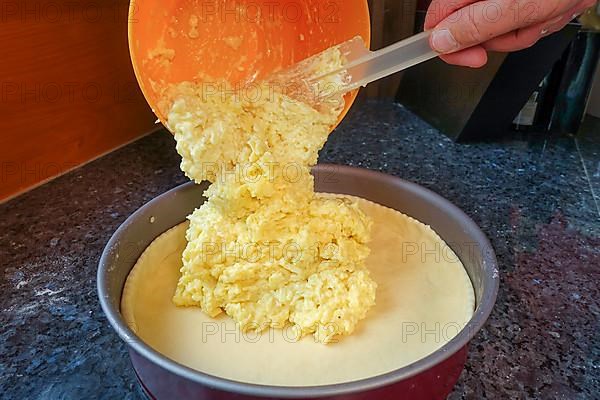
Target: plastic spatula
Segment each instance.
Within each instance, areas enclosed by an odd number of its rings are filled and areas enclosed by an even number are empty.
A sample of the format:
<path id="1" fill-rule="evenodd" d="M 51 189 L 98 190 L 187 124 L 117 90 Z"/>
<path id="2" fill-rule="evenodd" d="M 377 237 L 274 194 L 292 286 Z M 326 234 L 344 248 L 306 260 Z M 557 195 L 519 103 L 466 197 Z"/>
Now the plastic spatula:
<path id="1" fill-rule="evenodd" d="M 266 79 L 270 83 L 281 85 L 287 89 L 287 95 L 315 106 L 319 105 L 323 99 L 348 92 L 387 76 L 433 58 L 439 54 L 432 50 L 429 44 L 429 32 L 423 32 L 376 51 L 369 51 L 361 37 L 357 37 L 328 49 L 323 52 L 308 58 L 286 69 L 276 72 Z M 322 59 L 327 57 L 327 53 L 339 49 L 345 62 L 341 68 L 323 71 L 323 64 Z M 343 78 L 332 81 L 340 82 L 325 88 L 320 83 L 331 82 L 334 75 L 338 75 Z"/>

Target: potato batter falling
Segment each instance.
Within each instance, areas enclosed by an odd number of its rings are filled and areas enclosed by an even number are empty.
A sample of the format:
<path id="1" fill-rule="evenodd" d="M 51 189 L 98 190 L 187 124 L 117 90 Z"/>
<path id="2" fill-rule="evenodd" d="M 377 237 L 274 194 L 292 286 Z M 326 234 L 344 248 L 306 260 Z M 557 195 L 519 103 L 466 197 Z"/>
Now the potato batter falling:
<path id="1" fill-rule="evenodd" d="M 196 182 L 211 181 L 205 195 L 208 200 L 189 217 L 190 225 L 186 235 L 188 243 L 183 255 L 183 268 L 173 300 L 178 306 L 198 306 L 212 318 L 224 312 L 236 321 L 244 332 L 293 326 L 300 337 L 311 333 L 318 342 L 329 343 L 340 335 L 350 335 L 375 302 L 376 285 L 365 266 L 369 248 L 371 222 L 353 199 L 315 194 L 310 168 L 317 163 L 318 154 L 343 108 L 343 98 L 332 99 L 320 111 L 292 98 L 268 84 L 261 84 L 245 91 L 217 90 L 213 87 L 184 83 L 176 86 L 168 118 L 168 127 L 174 132 L 183 172 Z M 326 62 L 341 64 L 340 52 L 331 52 Z M 333 77 L 331 83 L 342 77 Z"/>

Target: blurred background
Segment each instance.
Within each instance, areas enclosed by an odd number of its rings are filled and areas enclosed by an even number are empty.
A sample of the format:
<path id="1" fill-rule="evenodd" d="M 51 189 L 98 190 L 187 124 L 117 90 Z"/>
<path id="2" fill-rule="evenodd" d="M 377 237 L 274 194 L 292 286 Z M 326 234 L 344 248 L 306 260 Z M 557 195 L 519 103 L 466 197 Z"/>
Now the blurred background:
<path id="1" fill-rule="evenodd" d="M 600 392 L 598 326 L 600 262 L 600 83 L 598 72 L 599 11 L 597 5 L 562 31 L 545 38 L 532 48 L 511 54 L 491 54 L 489 65 L 477 70 L 455 67 L 433 60 L 368 86 L 320 153 L 320 162 L 380 171 L 417 184 L 438 193 L 465 211 L 489 238 L 497 256 L 501 282 L 498 300 L 490 319 L 470 345 L 466 368 L 449 399 L 597 399 Z M 110 327 L 99 305 L 96 283 L 98 262 L 112 234 L 142 205 L 188 180 L 181 171 L 173 137 L 157 121 L 138 88 L 128 53 L 127 24 L 136 17 L 128 14 L 128 0 L 0 0 L 0 292 L 0 399 L 146 399 L 131 366 L 126 346 Z M 425 0 L 370 0 L 373 50 L 419 32 L 429 3 Z M 140 243 L 132 243 L 122 259 L 138 257 Z M 224 0 L 157 0 L 166 4 L 172 1 L 209 2 Z M 265 0 L 234 0 L 244 4 Z M 159 235 L 159 223 L 150 232 Z M 345 4 L 359 0 L 336 0 Z"/>
<path id="2" fill-rule="evenodd" d="M 139 89 L 130 64 L 127 39 L 128 0 L 90 1 L 37 0 L 33 1 L 3 1 L 0 10 L 0 48 L 3 58 L 0 68 L 0 201 L 6 200 L 160 128 Z M 600 81 L 597 70 L 599 42 L 599 11 L 597 7 L 563 31 L 545 39 L 532 49 L 510 55 L 496 53 L 485 68 L 475 70 L 453 67 L 434 60 L 371 85 L 361 92 L 361 98 L 390 98 L 400 103 L 453 139 L 459 141 L 499 140 L 510 135 L 584 134 L 600 132 Z M 425 0 L 371 0 L 372 48 L 377 49 L 420 31 L 429 2 Z M 447 79 L 436 79 L 443 74 Z"/>

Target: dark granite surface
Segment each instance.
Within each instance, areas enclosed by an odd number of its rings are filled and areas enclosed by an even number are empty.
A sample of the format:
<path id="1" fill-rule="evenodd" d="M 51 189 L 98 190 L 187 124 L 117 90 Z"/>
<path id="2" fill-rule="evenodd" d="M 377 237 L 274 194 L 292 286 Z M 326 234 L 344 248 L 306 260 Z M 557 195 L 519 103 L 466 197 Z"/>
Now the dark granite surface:
<path id="1" fill-rule="evenodd" d="M 451 399 L 600 399 L 600 214 L 594 193 L 600 193 L 600 145 L 592 139 L 513 140 L 500 144 L 457 145 L 402 108 L 388 103 L 373 102 L 356 106 L 322 151 L 321 161 L 346 164 L 384 171 L 426 186 L 458 205 L 479 224 L 491 241 L 498 255 L 502 279 L 498 302 L 488 323 L 471 344 L 468 362 Z M 178 170 L 178 160 L 171 135 L 160 131 L 0 206 L 0 399 L 141 399 L 124 346 L 106 322 L 97 300 L 95 276 L 100 253 L 113 232 L 128 215 L 155 196 L 187 180 Z"/>

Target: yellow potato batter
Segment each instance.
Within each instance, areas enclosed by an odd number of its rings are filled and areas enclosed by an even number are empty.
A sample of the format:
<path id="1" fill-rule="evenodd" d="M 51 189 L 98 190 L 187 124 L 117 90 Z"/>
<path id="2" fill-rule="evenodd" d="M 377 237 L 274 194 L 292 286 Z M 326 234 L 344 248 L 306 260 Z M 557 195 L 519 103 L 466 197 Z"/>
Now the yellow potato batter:
<path id="1" fill-rule="evenodd" d="M 208 200 L 189 217 L 190 223 L 186 236 L 188 243 L 183 253 L 183 266 L 173 300 L 178 306 L 197 306 L 212 318 L 224 312 L 238 323 L 242 331 L 261 332 L 270 328 L 283 329 L 291 325 L 301 336 L 313 333 L 317 341 L 327 343 L 339 335 L 350 335 L 375 302 L 376 284 L 365 265 L 369 250 L 371 222 L 354 200 L 316 196 L 310 170 L 317 162 L 318 153 L 336 122 L 344 103 L 342 97 L 331 98 L 317 110 L 285 95 L 281 89 L 265 83 L 242 90 L 225 86 L 219 87 L 184 83 L 173 89 L 173 102 L 168 115 L 168 124 L 177 141 L 177 148 L 182 157 L 181 169 L 196 182 L 207 180 L 212 183 L 205 194 Z M 334 51 L 323 57 L 323 62 L 341 66 L 341 53 Z M 334 75 L 328 83 L 335 84 L 341 78 Z"/>
<path id="2" fill-rule="evenodd" d="M 232 318 L 222 315 L 214 319 L 193 308 L 176 307 L 170 299 L 178 283 L 186 241 L 187 222 L 170 230 L 155 240 L 138 260 L 125 285 L 121 310 L 127 323 L 145 343 L 175 361 L 205 373 L 242 382 L 286 386 L 304 386 L 340 383 L 371 377 L 400 368 L 431 354 L 453 338 L 471 318 L 474 308 L 474 291 L 461 261 L 433 230 L 415 220 L 398 212 L 362 199 L 353 199 L 351 204 L 357 204 L 373 221 L 371 252 L 365 263 L 378 285 L 378 301 L 369 314 L 368 323 L 361 324 L 354 334 L 328 346 L 315 345 L 315 339 L 309 336 L 299 339 L 292 329 L 268 329 L 259 334 L 240 332 Z"/>

